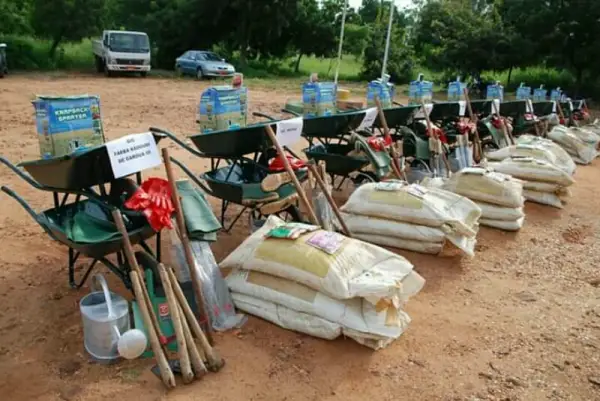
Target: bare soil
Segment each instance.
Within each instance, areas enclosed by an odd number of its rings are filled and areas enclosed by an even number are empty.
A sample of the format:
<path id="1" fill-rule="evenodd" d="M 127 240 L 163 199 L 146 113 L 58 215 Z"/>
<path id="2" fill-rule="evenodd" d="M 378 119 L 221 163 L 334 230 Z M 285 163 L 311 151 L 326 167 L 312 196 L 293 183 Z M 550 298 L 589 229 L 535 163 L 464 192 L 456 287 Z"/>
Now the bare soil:
<path id="1" fill-rule="evenodd" d="M 408 303 L 407 310 L 413 320 L 408 332 L 387 349 L 375 353 L 349 340 L 325 341 L 284 330 L 252 316 L 241 330 L 216 335 L 217 347 L 228 363 L 222 371 L 166 394 L 160 381 L 150 373 L 151 361 L 122 362 L 114 366 L 101 366 L 90 362 L 84 350 L 78 302 L 90 289 L 73 290 L 67 285 L 67 249 L 51 240 L 18 204 L 1 193 L 0 200 L 0 399 L 7 400 L 282 400 L 354 400 L 473 401 L 600 400 L 600 255 L 598 248 L 600 217 L 597 206 L 599 161 L 578 169 L 571 202 L 562 210 L 527 203 L 525 227 L 516 235 L 482 227 L 475 258 L 468 259 L 451 252 L 435 257 L 400 251 L 427 280 L 425 290 Z M 121 78 L 110 79 L 88 76 L 55 77 L 28 75 L 0 79 L 0 154 L 13 162 L 36 159 L 39 154 L 31 103 L 34 94 L 100 94 L 106 131 L 109 138 L 147 130 L 150 125 L 167 128 L 183 136 L 195 131 L 195 112 L 201 90 L 209 84 L 188 80 Z M 298 97 L 299 89 L 277 83 L 250 85 L 250 110 L 276 114 L 288 97 Z M 32 189 L 2 165 L 0 183 L 18 191 L 38 211 L 52 206 L 52 195 Z M 249 234 L 245 219 L 231 234 L 221 233 L 213 249 L 218 261 L 234 249 Z M 194 171 L 206 169 L 206 162 L 164 143 Z M 102 268 L 113 290 L 127 294 L 115 277 Z M 159 168 L 149 174 L 164 175 Z"/>

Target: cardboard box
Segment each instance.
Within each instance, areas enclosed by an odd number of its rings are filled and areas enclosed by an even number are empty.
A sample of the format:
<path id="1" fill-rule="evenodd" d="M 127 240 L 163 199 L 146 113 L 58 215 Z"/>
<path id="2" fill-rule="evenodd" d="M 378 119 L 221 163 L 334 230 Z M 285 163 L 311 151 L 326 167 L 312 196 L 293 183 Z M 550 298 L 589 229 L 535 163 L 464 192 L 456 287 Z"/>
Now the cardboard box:
<path id="1" fill-rule="evenodd" d="M 379 80 L 374 80 L 369 83 L 367 89 L 367 107 L 376 107 L 375 98 L 378 97 L 380 101 L 383 108 L 389 108 L 393 106 L 393 99 L 395 90 L 393 84 L 385 82 L 385 83 Z"/>
<path id="2" fill-rule="evenodd" d="M 519 100 L 524 100 L 531 99 L 531 87 L 526 87 L 523 83 L 517 88 L 516 95 L 516 99 Z"/>
<path id="3" fill-rule="evenodd" d="M 449 83 L 448 88 L 448 101 L 458 101 L 465 100 L 464 91 L 466 87 L 466 84 L 457 79 L 456 81 L 453 81 Z"/>
<path id="4" fill-rule="evenodd" d="M 547 101 L 548 97 L 548 91 L 541 86 L 539 86 L 541 87 L 534 90 L 533 99 L 536 102 L 540 102 Z"/>
<path id="5" fill-rule="evenodd" d="M 503 103 L 504 88 L 502 85 L 498 84 L 492 84 L 487 86 L 486 94 L 486 98 L 487 100 L 498 99 Z"/>
<path id="6" fill-rule="evenodd" d="M 559 102 L 563 101 L 563 93 L 561 89 L 562 88 L 557 88 L 553 90 L 552 89 L 550 97 L 551 101 L 554 101 Z"/>
<path id="7" fill-rule="evenodd" d="M 303 84 L 302 90 L 303 106 L 303 112 L 304 116 L 309 117 L 326 116 L 336 114 L 337 90 L 337 84 L 330 82 L 308 82 Z"/>
<path id="8" fill-rule="evenodd" d="M 419 80 L 415 80 L 410 83 L 409 90 L 409 104 L 420 104 L 423 102 L 427 104 L 432 103 L 433 93 L 433 83 L 429 81 Z"/>
<path id="9" fill-rule="evenodd" d="M 32 103 L 35 109 L 37 131 L 39 140 L 41 157 L 45 159 L 67 155 L 71 153 L 100 145 L 105 142 L 101 117 L 99 96 L 82 95 L 69 97 L 39 96 Z"/>
<path id="10" fill-rule="evenodd" d="M 206 132 L 231 129 L 243 127 L 246 125 L 247 115 L 247 92 L 244 93 L 245 105 L 242 107 L 242 101 L 241 94 L 243 88 L 236 89 L 230 86 L 219 86 L 209 88 L 202 93 L 198 110 L 198 121 L 200 132 Z"/>

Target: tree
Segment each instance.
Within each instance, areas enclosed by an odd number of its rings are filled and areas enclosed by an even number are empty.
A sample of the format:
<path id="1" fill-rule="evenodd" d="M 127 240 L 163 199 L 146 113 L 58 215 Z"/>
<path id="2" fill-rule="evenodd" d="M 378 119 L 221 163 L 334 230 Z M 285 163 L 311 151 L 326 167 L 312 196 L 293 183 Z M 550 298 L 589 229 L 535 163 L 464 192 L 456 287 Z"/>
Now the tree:
<path id="1" fill-rule="evenodd" d="M 96 33 L 100 30 L 104 7 L 104 0 L 33 0 L 32 24 L 36 32 L 41 36 L 50 38 L 52 41 L 49 56 L 53 59 L 58 45 L 64 40 L 69 40 L 78 41 L 85 37 Z"/>
<path id="2" fill-rule="evenodd" d="M 0 0 L 0 34 L 26 34 L 31 33 L 31 27 L 29 22 L 30 12 L 30 4 L 29 0 Z"/>

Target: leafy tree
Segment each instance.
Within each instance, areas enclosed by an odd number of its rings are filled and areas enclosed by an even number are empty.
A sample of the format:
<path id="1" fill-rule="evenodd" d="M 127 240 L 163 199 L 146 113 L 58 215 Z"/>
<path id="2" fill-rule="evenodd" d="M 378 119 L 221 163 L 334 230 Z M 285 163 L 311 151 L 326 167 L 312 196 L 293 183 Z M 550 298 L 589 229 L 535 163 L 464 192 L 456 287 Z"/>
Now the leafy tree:
<path id="1" fill-rule="evenodd" d="M 369 27 L 365 25 L 360 25 L 349 23 L 345 24 L 344 44 L 344 48 L 345 52 L 353 55 L 357 57 L 361 57 L 365 49 L 369 35 Z"/>
<path id="2" fill-rule="evenodd" d="M 31 5 L 29 0 L 0 0 L 0 34 L 29 34 L 32 30 L 29 22 Z"/>
<path id="3" fill-rule="evenodd" d="M 102 13 L 104 9 L 104 0 L 33 0 L 33 4 L 32 24 L 35 30 L 39 35 L 50 38 L 52 42 L 49 54 L 53 59 L 58 45 L 64 40 L 69 40 L 78 41 L 85 37 L 97 33 L 101 28 Z"/>
<path id="4" fill-rule="evenodd" d="M 293 24 L 293 30 L 294 32 L 292 42 L 298 53 L 294 68 L 295 72 L 299 71 L 300 62 L 303 55 L 315 55 L 321 57 L 332 55 L 336 45 L 337 39 L 334 22 L 333 20 L 328 20 L 329 15 L 323 12 L 316 0 L 300 0 L 295 20 Z"/>

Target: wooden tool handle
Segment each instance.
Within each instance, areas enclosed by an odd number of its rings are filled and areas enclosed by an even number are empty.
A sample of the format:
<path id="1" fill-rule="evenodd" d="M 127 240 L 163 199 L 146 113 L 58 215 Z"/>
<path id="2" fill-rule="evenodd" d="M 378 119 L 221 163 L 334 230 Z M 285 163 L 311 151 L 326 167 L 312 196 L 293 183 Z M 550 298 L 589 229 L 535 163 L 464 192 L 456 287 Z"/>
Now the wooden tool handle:
<path id="1" fill-rule="evenodd" d="M 185 256 L 190 272 L 192 279 L 192 284 L 200 317 L 205 321 L 204 326 L 206 330 L 207 336 L 211 344 L 213 343 L 212 328 L 209 315 L 207 311 L 205 302 L 201 286 L 202 281 L 199 276 L 196 269 L 196 263 L 187 234 L 187 230 L 180 200 L 173 172 L 168 149 L 163 147 L 162 152 L 165 167 L 172 194 L 172 199 L 174 206 L 179 235 L 184 251 Z M 203 269 L 201 265 L 197 267 Z"/>
<path id="2" fill-rule="evenodd" d="M 474 152 L 474 159 L 476 163 L 480 163 L 482 159 L 485 159 L 485 154 L 484 156 L 480 138 L 477 125 L 478 123 L 478 117 L 473 111 L 468 89 L 466 87 L 464 90 L 464 94 L 466 102 L 470 120 L 475 124 L 474 137 L 475 141 Z"/>
<path id="3" fill-rule="evenodd" d="M 320 173 L 319 173 L 314 165 L 309 162 L 307 165 L 309 170 L 314 177 L 317 183 L 321 189 L 331 207 L 337 218 L 346 236 L 351 238 L 352 237 L 351 233 L 346 224 L 337 205 L 333 199 L 327 188 L 327 184 L 323 180 Z"/>
<path id="4" fill-rule="evenodd" d="M 194 380 L 194 375 L 192 371 L 191 364 L 185 337 L 183 325 L 181 320 L 185 318 L 179 314 L 178 302 L 174 294 L 169 276 L 164 266 L 161 262 L 158 266 L 158 270 L 160 275 L 167 300 L 175 334 L 178 348 L 178 352 L 183 382 L 187 384 Z"/>
<path id="5" fill-rule="evenodd" d="M 224 363 L 218 354 L 210 344 L 206 338 L 192 311 L 178 282 L 173 271 L 170 268 L 168 271 L 170 275 L 172 286 L 181 306 L 193 333 L 200 342 L 201 347 L 207 358 L 208 366 L 209 370 L 214 371 L 220 370 Z"/>
<path id="6" fill-rule="evenodd" d="M 440 155 L 445 166 L 447 170 L 447 176 L 449 177 L 451 173 L 451 168 L 442 144 L 439 137 L 435 134 L 432 128 L 432 124 L 430 120 L 429 115 L 427 112 L 425 102 L 421 99 L 421 104 L 423 109 L 423 113 L 425 117 L 427 128 L 428 133 L 430 138 L 434 138 L 436 142 L 439 142 L 441 149 Z"/>
<path id="7" fill-rule="evenodd" d="M 138 274 L 143 284 L 145 275 L 139 266 L 135 257 L 132 245 L 131 244 L 128 233 L 125 227 L 120 211 L 116 209 L 112 211 L 113 219 L 119 231 L 123 238 L 123 250 L 124 248 L 126 258 L 131 269 Z M 149 312 L 151 319 L 152 326 L 158 335 L 159 339 L 164 351 L 167 343 L 167 338 L 162 333 L 159 322 L 151 302 L 146 286 L 142 284 L 141 292 L 142 296 L 141 297 L 149 306 Z"/>
<path id="8" fill-rule="evenodd" d="M 378 116 L 384 132 L 384 135 L 386 138 L 391 136 L 390 131 L 379 97 L 376 96 L 374 99 L 378 110 Z M 402 175 L 400 166 L 396 164 L 397 160 L 393 147 L 390 148 L 390 153 L 392 160 L 392 169 L 397 178 L 401 180 L 403 179 L 403 175 Z"/>
<path id="9" fill-rule="evenodd" d="M 266 125 L 265 130 L 270 139 L 277 151 L 277 155 L 282 161 L 286 171 L 290 177 L 303 205 L 306 209 L 311 223 L 318 226 L 319 223 L 313 208 L 306 194 L 289 163 L 284 151 L 270 125 Z"/>
<path id="10" fill-rule="evenodd" d="M 195 377 L 199 379 L 203 377 L 207 373 L 207 369 L 203 361 L 202 356 L 199 350 L 197 345 L 194 340 L 181 305 L 177 302 L 176 304 L 178 311 L 179 316 L 182 317 L 181 322 L 182 322 L 185 339 L 191 362 L 195 372 Z"/>
<path id="11" fill-rule="evenodd" d="M 157 333 L 154 329 L 149 310 L 151 309 L 145 301 L 142 292 L 141 278 L 135 270 L 131 270 L 130 273 L 130 277 L 137 302 L 148 334 L 151 347 L 158 365 L 162 380 L 164 384 L 167 388 L 174 388 L 176 384 L 175 379 L 164 352 L 159 341 Z"/>
<path id="12" fill-rule="evenodd" d="M 494 113 L 497 114 L 500 120 L 503 133 L 504 137 L 507 142 L 507 146 L 513 145 L 514 144 L 514 140 L 508 130 L 506 126 L 506 121 L 502 117 L 500 113 L 499 106 L 496 105 L 495 99 L 492 99 L 492 106 L 494 110 Z"/>

